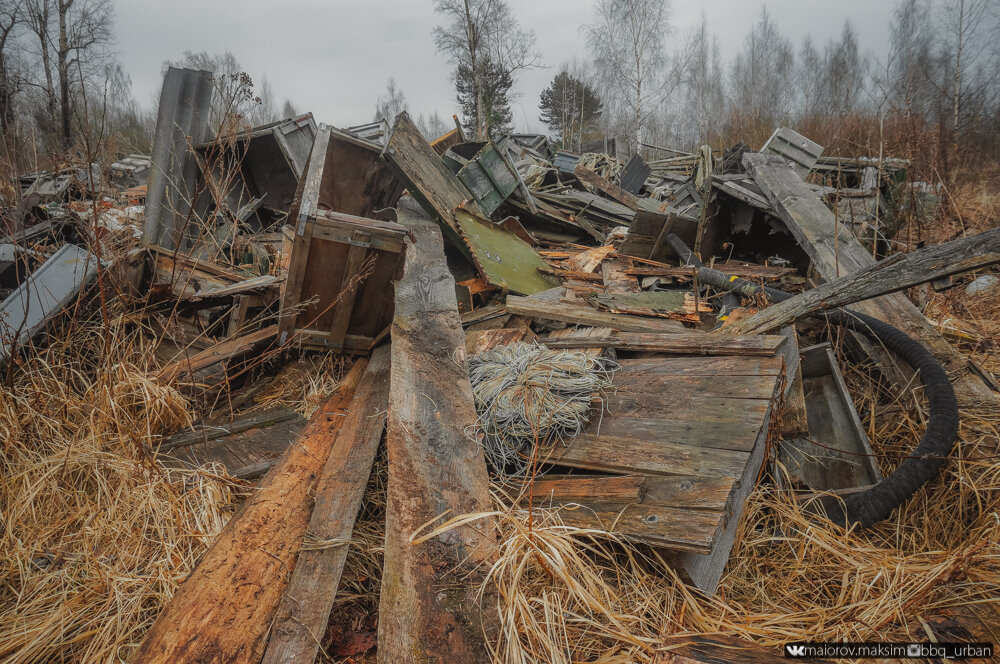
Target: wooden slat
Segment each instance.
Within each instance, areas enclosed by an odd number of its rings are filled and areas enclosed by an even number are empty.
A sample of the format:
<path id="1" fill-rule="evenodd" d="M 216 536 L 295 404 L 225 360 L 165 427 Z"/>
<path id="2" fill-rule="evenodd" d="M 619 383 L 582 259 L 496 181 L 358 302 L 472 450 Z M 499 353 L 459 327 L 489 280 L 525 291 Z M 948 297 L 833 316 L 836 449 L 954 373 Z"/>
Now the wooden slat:
<path id="1" fill-rule="evenodd" d="M 386 159 L 399 178 L 406 182 L 409 191 L 421 204 L 427 213 L 432 215 L 457 234 L 460 233 L 453 211 L 462 205 L 471 212 L 481 217 L 488 217 L 468 191 L 428 144 L 414 124 L 407 113 L 403 112 L 397 116 L 382 156 Z"/>
<path id="2" fill-rule="evenodd" d="M 132 661 L 148 664 L 192 664 L 211 661 L 223 661 L 235 664 L 257 664 L 263 654 L 268 634 L 295 562 L 312 510 L 311 496 L 344 419 L 343 415 L 366 367 L 367 359 L 356 362 L 337 390 L 312 417 L 297 444 L 290 446 L 284 457 L 226 526 L 160 615 L 133 656 Z"/>
<path id="3" fill-rule="evenodd" d="M 469 330 L 465 332 L 467 352 L 470 356 L 500 346 L 508 345 L 522 341 L 532 341 L 536 335 L 528 328 L 517 327 L 519 328 L 505 328 L 486 330 Z"/>
<path id="4" fill-rule="evenodd" d="M 400 222 L 411 231 L 401 278 L 395 283 L 395 316 L 392 328 L 392 367 L 387 442 L 389 468 L 384 561 L 379 612 L 378 639 L 379 660 L 386 662 L 448 661 L 486 664 L 493 661 L 487 645 L 496 622 L 496 598 L 480 587 L 496 549 L 495 525 L 488 517 L 417 544 L 410 540 L 414 533 L 437 518 L 490 510 L 489 480 L 482 452 L 466 431 L 477 419 L 465 356 L 465 342 L 458 313 L 453 277 L 447 270 L 440 228 L 414 208 L 410 200 L 400 204 Z M 413 125 L 404 114 L 396 123 L 394 140 L 401 125 Z"/>
<path id="5" fill-rule="evenodd" d="M 260 412 L 248 414 L 229 421 L 223 421 L 203 425 L 196 430 L 177 433 L 164 440 L 155 450 L 160 453 L 179 447 L 195 444 L 223 436 L 228 436 L 255 428 L 264 428 L 288 420 L 300 417 L 295 411 L 284 407 L 279 407 Z"/>
<path id="6" fill-rule="evenodd" d="M 747 452 L 698 447 L 679 442 L 668 442 L 661 439 L 647 440 L 600 434 L 580 436 L 572 440 L 566 448 L 557 448 L 549 461 L 564 466 L 605 472 L 644 473 L 663 475 L 690 475 L 737 478 L 741 475 L 748 459 Z"/>
<path id="7" fill-rule="evenodd" d="M 721 357 L 686 357 L 623 359 L 618 360 L 620 367 L 643 371 L 652 376 L 772 376 L 776 377 L 782 374 L 782 359 L 777 357 L 751 357 L 743 358 L 731 356 Z"/>
<path id="8" fill-rule="evenodd" d="M 358 275 L 369 251 L 365 246 L 371 236 L 361 231 L 353 231 L 352 240 L 345 263 L 341 282 L 341 293 L 334 309 L 334 314 L 329 335 L 329 343 L 333 348 L 342 347 L 354 309 L 354 305 L 358 290 L 357 284 L 353 284 L 352 280 Z"/>
<path id="9" fill-rule="evenodd" d="M 734 333 L 766 333 L 807 315 L 895 292 L 923 283 L 1000 263 L 1000 227 L 989 231 L 937 245 L 922 248 L 905 255 L 898 254 L 775 304 L 736 322 L 726 328 Z"/>
<path id="10" fill-rule="evenodd" d="M 730 478 L 710 477 L 691 475 L 666 476 L 628 475 L 547 475 L 535 479 L 533 493 L 534 503 L 545 505 L 572 502 L 581 502 L 585 504 L 634 503 L 699 510 L 725 510 L 733 486 Z M 522 501 L 527 501 L 527 490 L 523 489 Z"/>
<path id="11" fill-rule="evenodd" d="M 243 336 L 221 342 L 187 358 L 180 359 L 162 368 L 157 374 L 157 380 L 165 383 L 173 380 L 183 373 L 193 374 L 216 364 L 233 358 L 252 349 L 257 345 L 272 339 L 277 335 L 278 326 L 271 326 Z"/>
<path id="12" fill-rule="evenodd" d="M 604 312 L 587 305 L 576 305 L 559 302 L 542 301 L 528 297 L 508 296 L 505 309 L 510 313 L 563 322 L 572 324 L 605 327 L 628 332 L 650 332 L 673 333 L 689 331 L 681 323 L 665 319 L 649 318 Z"/>
<path id="13" fill-rule="evenodd" d="M 559 511 L 560 519 L 568 525 L 583 528 L 593 528 L 623 535 L 633 540 L 674 550 L 705 554 L 710 552 L 718 533 L 722 529 L 723 519 L 721 512 L 692 510 L 670 507 L 628 504 L 624 505 L 607 505 L 597 509 L 585 507 L 565 507 Z"/>
<path id="14" fill-rule="evenodd" d="M 313 664 L 321 645 L 316 635 L 324 634 L 347 557 L 351 535 L 383 431 L 388 401 L 390 366 L 390 349 L 384 345 L 374 352 L 359 385 L 318 482 L 315 504 L 307 531 L 310 539 L 331 544 L 318 548 L 305 548 L 301 551 L 277 614 L 262 664 Z"/>
<path id="15" fill-rule="evenodd" d="M 597 346 L 612 346 L 619 350 L 636 351 L 653 351 L 663 353 L 691 355 L 750 355 L 773 356 L 784 342 L 784 337 L 777 335 L 745 335 L 741 336 L 709 335 L 702 333 L 685 333 L 671 334 L 621 332 L 605 337 L 586 337 L 562 339 L 546 343 L 553 348 L 567 348 Z"/>

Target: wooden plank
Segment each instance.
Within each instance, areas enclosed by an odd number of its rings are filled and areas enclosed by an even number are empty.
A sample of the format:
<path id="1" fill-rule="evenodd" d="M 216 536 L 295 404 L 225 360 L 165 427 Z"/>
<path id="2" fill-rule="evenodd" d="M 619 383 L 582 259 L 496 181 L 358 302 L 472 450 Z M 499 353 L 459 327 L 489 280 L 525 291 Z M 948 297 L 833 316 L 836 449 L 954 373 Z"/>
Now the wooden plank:
<path id="1" fill-rule="evenodd" d="M 725 328 L 735 333 L 764 333 L 776 329 L 804 316 L 895 292 L 923 283 L 1000 263 L 1000 227 L 989 231 L 929 247 L 925 247 L 904 255 L 898 254 L 772 305 Z"/>
<path id="2" fill-rule="evenodd" d="M 534 479 L 533 498 L 534 504 L 550 505 L 571 502 L 582 502 L 586 504 L 635 503 L 699 510 L 723 510 L 726 506 L 733 487 L 731 479 L 722 477 L 708 477 L 693 475 L 661 476 L 635 475 L 547 475 Z M 522 487 L 521 502 L 527 502 L 527 488 Z"/>
<path id="3" fill-rule="evenodd" d="M 616 314 L 600 311 L 590 306 L 544 301 L 528 297 L 508 296 L 505 309 L 510 313 L 580 325 L 607 327 L 620 331 L 637 332 L 683 333 L 689 331 L 679 322 L 666 319 L 637 317 L 623 314 Z"/>
<path id="4" fill-rule="evenodd" d="M 457 234 L 461 231 L 453 214 L 455 209 L 462 206 L 480 217 L 488 217 L 468 191 L 427 143 L 405 111 L 397 116 L 390 135 L 382 154 L 398 177 L 405 182 L 410 193 L 427 212 Z"/>
<path id="5" fill-rule="evenodd" d="M 808 424 L 803 384 L 802 371 L 797 332 L 793 326 L 788 326 L 781 330 L 787 341 L 782 350 L 782 356 L 785 362 L 785 372 L 781 415 L 782 435 L 786 440 L 808 433 Z"/>
<path id="6" fill-rule="evenodd" d="M 312 417 L 297 444 L 290 446 L 284 457 L 226 526 L 162 612 L 133 656 L 132 661 L 148 664 L 192 664 L 211 661 L 223 661 L 235 664 L 257 664 L 264 653 L 268 634 L 295 562 L 312 510 L 311 496 L 344 419 L 343 414 L 365 370 L 367 361 L 360 358 L 354 365 L 337 390 Z"/>
<path id="7" fill-rule="evenodd" d="M 748 452 L 753 448 L 755 436 L 760 428 L 761 419 L 768 411 L 768 403 L 751 400 L 725 404 L 715 400 L 693 400 L 691 409 L 669 418 L 649 416 L 606 414 L 596 431 L 603 437 L 636 441 L 664 441 L 693 448 L 716 449 L 740 452 Z M 670 405 L 660 402 L 657 407 L 664 408 Z M 706 412 L 698 412 L 695 406 L 704 408 Z"/>
<path id="8" fill-rule="evenodd" d="M 653 505 L 624 504 L 620 505 L 607 505 L 596 508 L 581 506 L 564 506 L 559 512 L 560 519 L 565 523 L 574 527 L 595 529 L 618 534 L 636 541 L 677 551 L 705 554 L 710 551 L 723 524 L 723 514 L 717 511 L 703 511 Z"/>
<path id="9" fill-rule="evenodd" d="M 383 346 L 374 351 L 359 385 L 318 482 L 315 504 L 306 532 L 311 539 L 332 544 L 317 548 L 302 548 L 277 614 L 262 664 L 311 664 L 315 661 L 337 591 L 349 550 L 349 542 L 368 479 L 382 436 L 387 408 L 390 370 L 390 348 Z"/>
<path id="10" fill-rule="evenodd" d="M 709 555 L 682 553 L 679 558 L 680 562 L 690 579 L 700 590 L 709 595 L 714 594 L 727 564 L 747 501 L 755 485 L 765 458 L 770 421 L 772 413 L 768 408 L 750 453 L 744 461 L 743 469 L 736 475 L 737 480 L 724 515 L 724 528 L 718 535 Z"/>
<path id="11" fill-rule="evenodd" d="M 809 256 L 817 272 L 827 281 L 871 266 L 875 261 L 850 230 L 838 222 L 834 215 L 780 159 L 766 155 L 749 153 L 744 156 L 744 164 L 789 230 Z M 923 344 L 944 366 L 951 377 L 960 404 L 1000 403 L 1000 395 L 995 392 L 970 368 L 968 359 L 956 351 L 908 299 L 900 292 L 857 303 L 855 309 L 891 324 Z"/>
<path id="12" fill-rule="evenodd" d="M 619 260 L 607 260 L 602 263 L 602 275 L 606 293 L 634 293 L 640 290 L 638 279 L 626 273 L 624 266 Z"/>
<path id="13" fill-rule="evenodd" d="M 333 348 L 342 347 L 354 309 L 355 299 L 359 290 L 358 284 L 353 281 L 359 274 L 366 257 L 370 251 L 365 246 L 371 238 L 368 234 L 357 230 L 352 233 L 352 241 L 349 247 L 341 279 L 341 291 L 339 299 L 334 308 L 333 321 L 330 328 L 329 343 Z"/>
<path id="14" fill-rule="evenodd" d="M 575 175 L 582 181 L 594 187 L 614 200 L 630 208 L 637 210 L 640 206 L 639 197 L 634 194 L 628 192 L 602 177 L 592 170 L 579 163 L 574 170 Z"/>
<path id="15" fill-rule="evenodd" d="M 578 337 L 554 340 L 546 344 L 552 348 L 579 348 L 592 346 L 609 347 L 627 351 L 647 351 L 663 353 L 689 355 L 748 355 L 773 356 L 785 341 L 784 337 L 777 335 L 734 335 L 730 337 L 688 331 L 674 334 L 630 332 L 612 332 L 609 336 L 599 337 Z"/>
<path id="16" fill-rule="evenodd" d="M 647 440 L 602 434 L 598 435 L 581 435 L 569 442 L 567 448 L 557 447 L 548 461 L 563 466 L 606 472 L 641 473 L 660 475 L 689 475 L 736 478 L 742 475 L 749 456 L 746 452 L 702 447 L 661 439 Z"/>
<path id="17" fill-rule="evenodd" d="M 234 419 L 203 425 L 192 431 L 185 431 L 166 438 L 156 449 L 159 454 L 175 448 L 203 442 L 215 438 L 232 435 L 255 428 L 264 428 L 288 420 L 295 419 L 300 417 L 295 411 L 284 407 L 279 407 L 260 412 L 248 414 Z"/>
<path id="18" fill-rule="evenodd" d="M 780 357 L 745 357 L 721 356 L 719 357 L 677 357 L 663 358 L 619 359 L 618 363 L 624 369 L 643 372 L 649 375 L 669 377 L 676 376 L 780 376 L 783 372 L 783 363 Z"/>
<path id="19" fill-rule="evenodd" d="M 156 375 L 157 380 L 164 383 L 170 382 L 183 373 L 193 374 L 214 365 L 231 359 L 249 351 L 258 345 L 276 338 L 278 326 L 274 325 L 233 339 L 229 339 L 216 344 L 192 356 L 177 360 L 161 369 Z"/>
<path id="20" fill-rule="evenodd" d="M 535 334 L 528 328 L 505 328 L 486 330 L 469 330 L 465 331 L 466 343 L 466 349 L 469 356 L 500 346 L 508 345 L 522 341 L 530 341 L 535 339 Z"/>
<path id="21" fill-rule="evenodd" d="M 488 476 L 482 452 L 465 431 L 477 420 L 465 356 L 465 343 L 457 308 L 453 277 L 447 270 L 440 229 L 405 200 L 400 207 L 400 220 L 411 232 L 402 275 L 395 285 L 395 316 L 392 328 L 392 367 L 387 442 L 389 467 L 385 551 L 378 625 L 378 661 L 415 663 L 433 661 L 492 663 L 488 645 L 496 624 L 496 599 L 479 587 L 496 552 L 495 525 L 488 517 L 418 543 L 410 541 L 414 533 L 437 518 L 491 510 Z M 396 144 L 399 128 L 413 125 L 404 114 L 397 120 L 390 146 Z"/>

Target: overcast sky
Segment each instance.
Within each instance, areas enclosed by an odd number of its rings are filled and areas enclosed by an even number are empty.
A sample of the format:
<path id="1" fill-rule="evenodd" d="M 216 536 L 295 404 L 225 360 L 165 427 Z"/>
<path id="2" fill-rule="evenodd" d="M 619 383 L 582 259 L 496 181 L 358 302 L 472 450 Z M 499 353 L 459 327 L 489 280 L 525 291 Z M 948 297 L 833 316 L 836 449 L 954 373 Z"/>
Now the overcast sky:
<path id="1" fill-rule="evenodd" d="M 132 79 L 138 100 L 151 106 L 165 59 L 179 59 L 184 51 L 232 52 L 257 83 L 266 76 L 274 90 L 279 104 L 287 97 L 303 112 L 312 111 L 318 121 L 344 127 L 370 121 L 377 98 L 384 91 L 387 77 L 394 76 L 407 98 L 412 115 L 437 111 L 446 118 L 456 111 L 450 65 L 435 50 L 431 33 L 438 20 L 430 0 L 120 0 L 116 0 L 117 50 Z M 888 26 L 894 3 L 889 0 L 714 0 L 703 2 L 670 2 L 673 31 L 668 41 L 681 39 L 705 14 L 709 29 L 718 36 L 722 57 L 728 62 L 738 51 L 748 30 L 765 4 L 775 24 L 797 46 L 807 33 L 819 44 L 840 34 L 845 20 L 850 19 L 857 31 L 862 49 L 882 61 L 885 57 Z M 545 68 L 521 74 L 514 85 L 521 97 L 514 106 L 515 121 L 521 130 L 542 131 L 537 109 L 538 97 L 562 61 L 588 58 L 586 38 L 579 26 L 591 20 L 593 0 L 508 0 L 523 27 L 534 30 Z"/>

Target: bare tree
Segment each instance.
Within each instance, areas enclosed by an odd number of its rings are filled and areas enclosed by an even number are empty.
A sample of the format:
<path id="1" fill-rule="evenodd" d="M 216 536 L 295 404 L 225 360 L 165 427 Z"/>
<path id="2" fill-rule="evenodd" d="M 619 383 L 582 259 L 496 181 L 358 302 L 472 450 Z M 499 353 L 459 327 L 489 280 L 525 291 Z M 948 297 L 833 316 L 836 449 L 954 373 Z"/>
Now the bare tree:
<path id="1" fill-rule="evenodd" d="M 497 80 L 508 86 L 517 72 L 537 65 L 540 56 L 535 49 L 534 32 L 521 30 L 506 0 L 436 0 L 435 11 L 443 17 L 444 23 L 434 29 L 436 49 L 447 56 L 456 69 L 456 87 L 461 96 L 467 92 L 472 110 L 471 124 L 477 138 L 483 138 L 490 134 L 490 102 L 500 97 L 506 102 L 506 90 L 500 91 L 493 89 Z"/>
<path id="2" fill-rule="evenodd" d="M 793 88 L 794 59 L 792 46 L 789 40 L 780 34 L 764 8 L 760 20 L 751 29 L 744 41 L 743 50 L 736 56 L 731 74 L 733 97 L 733 107 L 756 128 L 768 127 L 789 120 Z"/>
<path id="3" fill-rule="evenodd" d="M 598 0 L 594 22 L 586 27 L 598 74 L 604 91 L 603 98 L 624 129 L 633 137 L 632 141 L 636 150 L 642 141 L 647 121 L 678 82 L 677 77 L 668 75 L 669 58 L 664 43 L 670 32 L 668 0 Z M 614 106 L 615 101 L 621 106 L 617 110 Z"/>
<path id="4" fill-rule="evenodd" d="M 440 115 L 437 110 L 426 116 L 421 112 L 415 122 L 422 135 L 428 140 L 433 140 L 441 136 L 449 131 L 449 125 Z"/>
<path id="5" fill-rule="evenodd" d="M 15 92 L 15 87 L 8 64 L 10 56 L 10 48 L 16 40 L 17 32 L 21 27 L 24 19 L 23 12 L 23 0 L 0 0 L 0 133 L 5 140 L 9 138 L 10 132 L 14 122 L 14 108 L 13 99 Z"/>
<path id="6" fill-rule="evenodd" d="M 394 120 L 399 113 L 409 110 L 405 95 L 398 86 L 394 77 L 390 76 L 387 81 L 385 94 L 379 96 L 376 104 L 376 108 L 374 116 L 374 121 L 384 120 L 390 123 Z"/>
<path id="7" fill-rule="evenodd" d="M 908 117 L 915 115 L 922 116 L 928 114 L 931 109 L 936 89 L 934 78 L 936 67 L 933 42 L 933 28 L 928 0 L 902 0 L 895 9 L 890 27 L 890 48 L 887 70 L 886 88 L 891 106 Z"/>
<path id="8" fill-rule="evenodd" d="M 680 117 L 682 122 L 679 128 L 681 141 L 693 148 L 700 144 L 708 142 L 710 133 L 721 126 L 726 103 L 724 84 L 724 76 L 717 39 L 709 32 L 704 12 L 698 26 L 689 38 L 685 51 L 692 56 L 682 74 L 683 96 L 684 104 Z"/>
<path id="9" fill-rule="evenodd" d="M 78 88 L 94 77 L 103 73 L 107 55 L 106 46 L 110 43 L 113 14 L 110 0 L 26 0 L 26 11 L 29 26 L 35 38 L 37 53 L 44 76 L 44 83 L 33 84 L 45 90 L 49 127 L 57 127 L 62 147 L 67 150 L 71 145 L 73 137 L 72 119 L 74 94 L 83 91 Z"/>
<path id="10" fill-rule="evenodd" d="M 956 142 L 960 133 L 964 108 L 968 98 L 974 95 L 973 86 L 969 86 L 970 72 L 974 71 L 991 52 L 990 47 L 996 48 L 997 33 L 987 34 L 984 19 L 988 17 L 986 11 L 989 6 L 989 0 L 948 0 L 942 8 L 942 23 L 944 30 L 944 54 L 951 72 L 949 83 L 947 87 L 951 98 L 951 128 Z M 984 83 L 989 77 L 979 79 Z"/>

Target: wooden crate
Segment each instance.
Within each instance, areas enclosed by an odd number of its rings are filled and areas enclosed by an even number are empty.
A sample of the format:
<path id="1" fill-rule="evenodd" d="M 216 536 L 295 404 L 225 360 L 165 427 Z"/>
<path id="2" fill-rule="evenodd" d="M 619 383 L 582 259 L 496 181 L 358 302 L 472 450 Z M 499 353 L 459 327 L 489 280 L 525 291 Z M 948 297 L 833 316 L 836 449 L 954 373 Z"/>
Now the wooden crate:
<path id="1" fill-rule="evenodd" d="M 401 225 L 371 218 L 380 210 L 395 206 L 403 189 L 380 159 L 381 147 L 377 144 L 321 125 L 289 216 L 294 232 L 278 337 L 282 344 L 294 344 L 309 348 L 367 352 L 393 318 L 393 293 L 391 283 L 399 268 L 406 232 Z"/>

